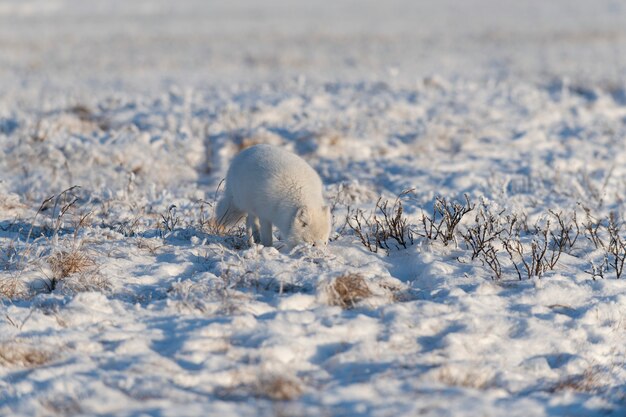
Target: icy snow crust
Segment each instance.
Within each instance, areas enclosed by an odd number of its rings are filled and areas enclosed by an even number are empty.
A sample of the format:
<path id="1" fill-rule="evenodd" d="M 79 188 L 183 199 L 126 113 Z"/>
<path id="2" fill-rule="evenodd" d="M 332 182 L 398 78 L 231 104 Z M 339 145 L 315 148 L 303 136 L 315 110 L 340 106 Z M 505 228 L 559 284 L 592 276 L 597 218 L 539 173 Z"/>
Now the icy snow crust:
<path id="1" fill-rule="evenodd" d="M 521 279 L 504 256 L 501 280 L 472 254 L 460 238 L 446 246 L 418 236 L 409 248 L 370 253 L 344 222 L 348 209 L 372 210 L 379 196 L 392 199 L 406 189 L 415 189 L 403 204 L 410 223 L 418 225 L 422 212 L 431 213 L 435 196 L 461 201 L 465 195 L 492 208 L 525 216 L 529 225 L 546 220 L 548 210 L 623 216 L 626 208 L 626 7 L 615 1 L 452 2 L 292 2 L 118 1 L 102 2 L 1 0 L 0 5 L 0 273 L 0 415 L 269 416 L 622 416 L 626 411 L 626 288 L 611 270 L 593 280 L 590 270 L 604 257 L 585 236 L 541 278 Z M 245 244 L 237 229 L 225 234 L 211 223 L 212 207 L 230 160 L 240 147 L 259 142 L 277 144 L 301 155 L 321 174 L 335 219 L 333 237 L 327 252 L 301 247 L 291 253 Z M 337 277 L 348 273 L 363 276 L 371 295 L 344 307 L 334 305 L 331 288 Z"/>

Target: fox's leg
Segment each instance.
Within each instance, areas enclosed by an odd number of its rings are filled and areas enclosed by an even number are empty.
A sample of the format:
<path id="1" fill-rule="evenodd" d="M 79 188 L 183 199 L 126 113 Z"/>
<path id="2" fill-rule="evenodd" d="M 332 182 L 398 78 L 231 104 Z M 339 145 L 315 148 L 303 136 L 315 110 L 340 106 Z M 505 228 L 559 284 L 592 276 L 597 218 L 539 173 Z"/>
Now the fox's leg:
<path id="1" fill-rule="evenodd" d="M 272 229 L 272 225 L 271 221 L 262 220 L 261 223 L 261 241 L 262 245 L 267 247 L 271 247 L 273 243 Z"/>
<path id="2" fill-rule="evenodd" d="M 248 240 L 248 242 L 251 246 L 254 243 L 260 243 L 260 226 L 258 217 L 248 213 L 246 224 Z"/>

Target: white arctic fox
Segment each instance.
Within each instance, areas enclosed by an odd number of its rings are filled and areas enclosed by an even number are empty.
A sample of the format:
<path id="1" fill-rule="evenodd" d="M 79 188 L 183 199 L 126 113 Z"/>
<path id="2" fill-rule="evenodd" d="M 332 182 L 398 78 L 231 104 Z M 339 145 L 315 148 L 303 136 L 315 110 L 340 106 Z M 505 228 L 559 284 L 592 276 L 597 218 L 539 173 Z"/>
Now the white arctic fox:
<path id="1" fill-rule="evenodd" d="M 329 207 L 325 205 L 322 193 L 322 182 L 315 170 L 300 157 L 274 146 L 262 144 L 253 146 L 242 151 L 232 161 L 227 174 L 224 197 L 218 203 L 216 214 L 218 223 L 227 227 L 235 224 L 247 213 L 247 230 L 250 243 L 256 242 L 268 246 L 272 246 L 272 225 L 276 225 L 289 248 L 301 243 L 317 245 L 327 245 L 331 227 L 331 217 Z"/>

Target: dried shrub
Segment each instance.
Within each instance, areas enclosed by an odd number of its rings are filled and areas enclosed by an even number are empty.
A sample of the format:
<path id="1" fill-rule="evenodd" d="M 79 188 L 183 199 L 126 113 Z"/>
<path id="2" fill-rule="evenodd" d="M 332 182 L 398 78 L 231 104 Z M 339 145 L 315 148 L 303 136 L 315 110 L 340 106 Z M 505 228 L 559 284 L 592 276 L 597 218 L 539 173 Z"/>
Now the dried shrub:
<path id="1" fill-rule="evenodd" d="M 503 266 L 499 254 L 502 248 L 517 273 L 519 279 L 544 276 L 545 272 L 555 269 L 560 258 L 563 253 L 569 253 L 573 250 L 581 231 L 581 226 L 578 222 L 575 210 L 570 215 L 550 210 L 544 220 L 538 223 L 533 227 L 529 227 L 524 215 L 512 214 L 505 214 L 505 210 L 494 212 L 483 202 L 477 211 L 473 223 L 466 227 L 465 231 L 460 233 L 467 247 L 471 252 L 471 258 L 479 260 L 492 271 L 495 279 L 501 279 L 503 275 Z"/>
<path id="2" fill-rule="evenodd" d="M 374 211 L 371 215 L 366 216 L 363 210 L 358 209 L 355 211 L 348 210 L 348 215 L 346 219 L 346 224 L 354 231 L 361 241 L 362 244 L 372 252 L 376 253 L 380 249 L 390 250 L 393 246 L 397 249 L 406 248 L 414 243 L 414 233 L 409 225 L 408 220 L 404 215 L 404 212 L 401 199 L 413 190 L 409 190 L 400 194 L 390 206 L 389 200 L 384 200 L 382 197 L 378 199 Z"/>
<path id="3" fill-rule="evenodd" d="M 604 241 L 600 235 L 602 230 L 602 221 L 592 216 L 589 208 L 583 207 L 585 214 L 585 219 L 582 224 L 583 232 L 586 238 L 591 241 L 594 245 L 596 249 L 606 249 Z"/>
<path id="4" fill-rule="evenodd" d="M 567 216 L 560 212 L 556 212 L 550 209 L 549 212 L 558 225 L 556 229 L 549 232 L 552 238 L 553 245 L 559 248 L 564 252 L 568 253 L 571 252 L 575 245 L 581 232 L 580 226 L 577 219 L 576 211 L 573 211 L 571 215 Z"/>
<path id="5" fill-rule="evenodd" d="M 559 250 L 552 249 L 548 251 L 549 244 L 548 229 L 541 229 L 530 243 L 530 251 L 528 252 L 526 248 L 519 238 L 515 237 L 507 239 L 503 241 L 504 247 L 511 260 L 520 280 L 524 274 L 526 278 L 541 277 L 546 272 L 554 269 L 562 252 Z"/>
<path id="6" fill-rule="evenodd" d="M 483 206 L 478 210 L 474 219 L 474 223 L 463 232 L 461 234 L 468 247 L 472 252 L 471 258 L 475 259 L 490 248 L 493 248 L 493 243 L 497 241 L 504 229 L 500 223 L 504 210 L 495 214 L 491 212 L 485 207 L 483 202 Z"/>
<path id="7" fill-rule="evenodd" d="M 536 230 L 529 245 L 524 245 L 521 240 L 519 235 L 513 236 L 509 236 L 503 239 L 502 243 L 517 273 L 520 281 L 524 276 L 529 279 L 533 277 L 542 277 L 546 271 L 554 269 L 563 251 L 563 247 L 556 244 L 553 245 L 549 236 L 550 232 L 550 223 L 549 220 L 545 226 L 536 226 Z"/>
<path id="8" fill-rule="evenodd" d="M 377 253 L 379 248 L 375 238 L 372 234 L 372 224 L 367 216 L 366 218 L 363 210 L 357 209 L 353 212 L 349 209 L 345 224 L 351 228 L 359 238 L 362 244 L 371 252 Z"/>
<path id="9" fill-rule="evenodd" d="M 481 253 L 481 259 L 484 265 L 485 265 L 494 273 L 493 278 L 497 280 L 502 279 L 502 266 L 498 257 L 498 251 L 493 245 L 489 244 Z"/>
<path id="10" fill-rule="evenodd" d="M 507 233 L 510 235 L 517 222 L 517 216 L 513 215 L 504 216 L 505 209 L 493 214 L 489 208 L 483 200 L 474 219 L 474 223 L 467 228 L 461 235 L 467 246 L 472 252 L 471 259 L 478 259 L 492 271 L 494 275 L 494 279 L 502 279 L 502 266 L 498 257 L 499 250 L 497 245 L 500 243 L 502 234 Z"/>
<path id="11" fill-rule="evenodd" d="M 362 275 L 354 273 L 350 273 L 336 277 L 327 288 L 329 300 L 329 304 L 339 306 L 345 309 L 349 309 L 354 308 L 357 303 L 373 295 L 364 278 Z"/>
<path id="12" fill-rule="evenodd" d="M 555 269 L 562 254 L 571 252 L 580 234 L 580 227 L 577 221 L 575 211 L 571 216 L 567 216 L 560 212 L 549 211 L 549 217 L 544 221 L 535 224 L 534 228 L 522 227 L 523 224 L 517 221 L 515 225 L 511 224 L 508 230 L 500 234 L 500 240 L 520 280 L 524 278 L 541 277 L 547 272 Z"/>
<path id="13" fill-rule="evenodd" d="M 28 345 L 23 343 L 13 342 L 2 342 L 0 345 L 0 365 L 5 366 L 28 367 L 33 367 L 40 366 L 49 362 L 53 359 L 52 353 L 38 347 Z"/>
<path id="14" fill-rule="evenodd" d="M 442 197 L 437 197 L 433 206 L 433 210 L 431 215 L 422 214 L 421 223 L 421 228 L 418 232 L 419 235 L 430 240 L 439 240 L 446 246 L 451 242 L 456 240 L 456 229 L 465 215 L 473 210 L 475 205 L 470 202 L 469 197 L 465 195 L 465 203 L 451 202 Z"/>
<path id="15" fill-rule="evenodd" d="M 610 213 L 608 224 L 609 242 L 607 250 L 609 256 L 608 265 L 615 270 L 616 278 L 619 279 L 623 272 L 624 265 L 626 258 L 626 239 L 621 236 L 621 229 L 622 223 L 618 221 L 615 213 Z"/>
<path id="16" fill-rule="evenodd" d="M 588 208 L 584 208 L 586 215 L 585 221 L 582 224 L 583 233 L 587 239 L 593 243 L 596 249 L 599 249 L 604 252 L 604 257 L 600 265 L 595 265 L 592 261 L 590 273 L 594 279 L 597 277 L 604 278 L 604 273 L 612 268 L 617 279 L 621 278 L 626 260 L 626 237 L 623 236 L 622 230 L 624 223 L 618 219 L 618 215 L 612 211 L 606 219 L 598 219 L 592 216 Z"/>
<path id="17" fill-rule="evenodd" d="M 433 206 L 433 211 L 431 215 L 422 214 L 420 226 L 410 225 L 404 213 L 402 198 L 410 194 L 414 190 L 407 190 L 400 194 L 392 204 L 380 197 L 372 214 L 368 216 L 362 210 L 348 211 L 346 223 L 357 235 L 365 247 L 372 252 L 376 252 L 380 249 L 390 250 L 393 246 L 397 249 L 406 248 L 414 243 L 416 235 L 431 240 L 439 240 L 446 246 L 451 242 L 456 242 L 457 229 L 464 216 L 473 210 L 475 205 L 471 203 L 465 194 L 465 203 L 451 202 L 442 197 L 437 197 Z"/>

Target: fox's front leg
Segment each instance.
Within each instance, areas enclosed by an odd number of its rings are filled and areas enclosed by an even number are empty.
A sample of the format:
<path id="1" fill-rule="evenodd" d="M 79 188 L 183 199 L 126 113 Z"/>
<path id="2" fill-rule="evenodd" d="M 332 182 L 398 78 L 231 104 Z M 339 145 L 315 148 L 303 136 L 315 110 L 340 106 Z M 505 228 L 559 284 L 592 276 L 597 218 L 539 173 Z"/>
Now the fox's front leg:
<path id="1" fill-rule="evenodd" d="M 271 221 L 263 220 L 261 222 L 261 244 L 267 247 L 271 247 L 273 244 L 272 228 L 272 224 Z"/>
<path id="2" fill-rule="evenodd" d="M 260 243 L 261 240 L 260 235 L 260 226 L 258 217 L 251 215 L 253 214 L 248 214 L 246 223 L 246 227 L 249 245 L 251 246 L 255 243 Z"/>

